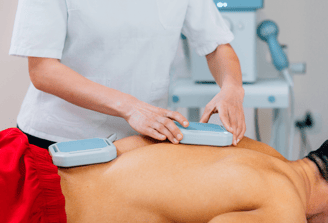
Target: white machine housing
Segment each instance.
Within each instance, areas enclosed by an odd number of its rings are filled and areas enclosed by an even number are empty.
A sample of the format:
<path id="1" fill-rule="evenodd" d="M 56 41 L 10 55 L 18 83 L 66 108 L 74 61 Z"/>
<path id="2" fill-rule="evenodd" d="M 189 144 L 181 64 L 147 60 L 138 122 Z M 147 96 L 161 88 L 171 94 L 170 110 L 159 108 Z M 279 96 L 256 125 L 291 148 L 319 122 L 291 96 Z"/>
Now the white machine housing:
<path id="1" fill-rule="evenodd" d="M 256 53 L 256 11 L 223 11 L 221 13 L 226 23 L 235 36 L 235 38 L 231 43 L 240 61 L 242 73 L 243 83 L 252 83 L 256 82 L 257 78 Z M 199 57 L 193 49 L 191 52 L 191 61 L 192 79 L 196 82 L 214 82 L 214 79 L 208 67 L 207 62 L 205 57 Z"/>

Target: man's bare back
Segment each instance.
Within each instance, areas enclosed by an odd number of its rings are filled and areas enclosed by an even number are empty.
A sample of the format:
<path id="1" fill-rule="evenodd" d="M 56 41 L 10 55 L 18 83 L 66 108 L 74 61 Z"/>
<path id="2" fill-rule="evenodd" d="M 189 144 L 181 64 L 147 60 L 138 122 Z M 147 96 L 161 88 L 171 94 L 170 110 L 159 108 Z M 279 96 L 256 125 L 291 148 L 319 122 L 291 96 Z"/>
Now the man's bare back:
<path id="1" fill-rule="evenodd" d="M 132 137 L 116 142 L 117 149 L 119 154 L 124 153 L 115 160 L 109 163 L 69 169 L 60 169 L 61 185 L 66 201 L 66 210 L 69 222 L 105 222 L 118 223 L 131 222 L 151 222 L 155 223 L 178 222 L 197 222 L 224 223 L 235 222 L 239 217 L 244 222 L 285 222 L 306 222 L 306 201 L 305 184 L 301 177 L 283 157 L 272 148 L 264 144 L 245 138 L 239 143 L 238 147 L 217 147 L 182 145 L 175 145 L 168 143 L 153 144 L 142 137 Z"/>

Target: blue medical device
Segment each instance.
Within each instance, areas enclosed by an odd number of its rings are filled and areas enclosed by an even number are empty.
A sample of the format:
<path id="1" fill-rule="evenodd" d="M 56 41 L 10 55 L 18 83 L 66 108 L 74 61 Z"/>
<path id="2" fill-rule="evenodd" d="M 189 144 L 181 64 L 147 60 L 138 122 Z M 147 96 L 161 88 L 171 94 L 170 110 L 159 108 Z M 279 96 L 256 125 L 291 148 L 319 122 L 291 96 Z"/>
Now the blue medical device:
<path id="1" fill-rule="evenodd" d="M 115 139 L 109 138 L 96 138 L 80 140 L 64 142 L 56 143 L 49 146 L 49 151 L 52 157 L 54 165 L 61 167 L 72 167 L 100 163 L 109 162 L 117 157 L 117 153 L 116 148 L 112 142 L 117 138 L 115 134 Z"/>
<path id="2" fill-rule="evenodd" d="M 268 44 L 271 54 L 273 61 L 273 63 L 277 70 L 280 71 L 289 67 L 289 62 L 287 56 L 283 50 L 277 39 L 279 33 L 279 29 L 275 22 L 269 20 L 265 20 L 267 21 L 264 21 L 258 26 L 257 33 L 260 39 L 268 43 Z"/>
<path id="3" fill-rule="evenodd" d="M 224 10 L 233 11 L 231 10 L 238 11 L 248 11 L 248 10 L 252 11 L 258 9 L 263 8 L 263 0 L 214 0 L 215 3 L 220 10 L 221 11 L 226 11 Z"/>
<path id="4" fill-rule="evenodd" d="M 175 123 L 179 128 L 183 134 L 183 138 L 180 142 L 180 143 L 185 144 L 202 145 L 217 146 L 228 146 L 232 145 L 233 135 L 224 128 L 224 126 L 219 125 L 215 124 L 205 123 L 190 122 L 188 127 L 186 128 L 179 124 L 180 123 L 175 122 Z"/>

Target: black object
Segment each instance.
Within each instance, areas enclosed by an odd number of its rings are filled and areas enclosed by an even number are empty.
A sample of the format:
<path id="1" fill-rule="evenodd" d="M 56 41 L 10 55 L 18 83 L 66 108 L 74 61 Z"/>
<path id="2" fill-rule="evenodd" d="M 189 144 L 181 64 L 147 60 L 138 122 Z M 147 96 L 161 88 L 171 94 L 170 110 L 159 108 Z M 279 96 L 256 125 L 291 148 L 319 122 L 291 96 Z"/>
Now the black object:
<path id="1" fill-rule="evenodd" d="M 295 122 L 295 127 L 299 129 L 301 136 L 301 144 L 300 142 L 301 148 L 299 156 L 302 157 L 307 154 L 308 151 L 312 151 L 311 147 L 307 139 L 307 137 L 306 130 L 312 128 L 314 125 L 315 124 L 311 114 L 311 112 L 307 112 L 305 117 L 303 120 Z"/>
<path id="2" fill-rule="evenodd" d="M 48 150 L 48 147 L 53 144 L 57 142 L 54 142 L 43 139 L 33 136 L 27 133 L 26 133 L 20 129 L 18 125 L 17 124 L 17 128 L 25 134 L 28 138 L 29 143 L 37 146 Z"/>
<path id="3" fill-rule="evenodd" d="M 312 117 L 310 112 L 307 112 L 306 115 L 305 119 L 302 121 L 298 121 L 295 123 L 297 128 L 301 129 L 308 128 L 312 128 L 314 124 Z"/>

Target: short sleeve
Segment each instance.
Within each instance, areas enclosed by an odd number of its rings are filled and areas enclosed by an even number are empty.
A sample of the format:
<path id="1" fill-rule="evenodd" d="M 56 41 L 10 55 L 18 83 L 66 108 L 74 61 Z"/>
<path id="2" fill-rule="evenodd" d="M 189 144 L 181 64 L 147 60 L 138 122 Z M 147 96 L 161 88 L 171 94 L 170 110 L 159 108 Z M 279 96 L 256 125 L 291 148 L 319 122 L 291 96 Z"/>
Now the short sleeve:
<path id="1" fill-rule="evenodd" d="M 16 15 L 9 53 L 9 55 L 26 57 L 28 56 L 54 58 L 61 59 L 66 37 L 67 29 L 67 11 L 66 0 L 19 0 Z"/>
<path id="2" fill-rule="evenodd" d="M 182 34 L 188 38 L 190 44 L 195 50 L 198 55 L 203 56 L 212 53 L 216 49 L 218 45 L 230 43 L 234 38 L 234 36 L 226 24 L 215 4 L 213 0 L 189 0 L 189 3 L 187 11 L 186 16 L 182 30 Z"/>

